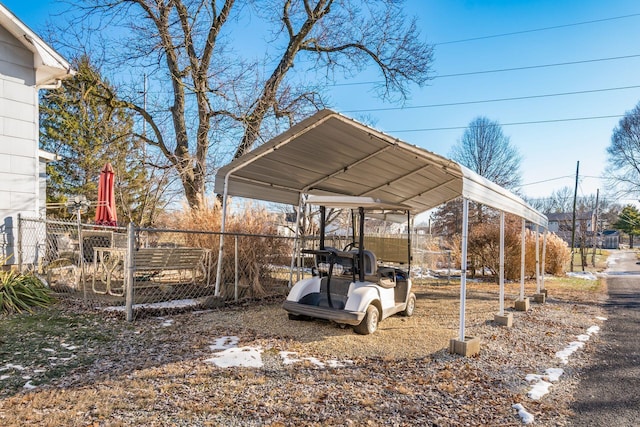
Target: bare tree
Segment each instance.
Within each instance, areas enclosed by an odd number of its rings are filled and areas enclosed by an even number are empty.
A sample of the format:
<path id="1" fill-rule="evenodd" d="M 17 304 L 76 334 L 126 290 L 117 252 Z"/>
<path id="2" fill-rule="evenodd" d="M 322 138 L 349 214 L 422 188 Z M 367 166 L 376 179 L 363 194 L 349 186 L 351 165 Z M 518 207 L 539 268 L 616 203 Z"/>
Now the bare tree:
<path id="1" fill-rule="evenodd" d="M 618 125 L 613 131 L 611 143 L 607 149 L 608 155 L 606 173 L 608 185 L 618 196 L 637 196 L 640 192 L 640 102 L 632 111 L 626 112 L 625 116 L 620 120 Z"/>
<path id="2" fill-rule="evenodd" d="M 476 117 L 470 124 L 457 144 L 453 146 L 450 154 L 451 158 L 484 177 L 508 189 L 512 189 L 521 183 L 521 157 L 516 147 L 511 144 L 509 137 L 504 135 L 498 122 L 492 121 L 485 117 Z"/>
<path id="3" fill-rule="evenodd" d="M 87 46 L 89 41 L 98 41 L 93 48 L 94 55 L 110 59 L 114 75 L 125 67 L 133 74 L 148 74 L 160 93 L 145 108 L 138 90 L 131 86 L 112 93 L 111 104 L 137 112 L 148 124 L 151 131 L 145 138 L 149 144 L 161 152 L 180 177 L 188 203 L 193 208 L 202 207 L 211 158 L 238 157 L 268 137 L 327 104 L 323 90 L 338 74 L 349 77 L 373 65 L 383 77 L 376 87 L 378 96 L 395 101 L 406 99 L 410 82 L 422 85 L 428 81 L 433 52 L 432 47 L 423 40 L 414 21 L 403 14 L 401 0 L 256 0 L 245 2 L 210 0 L 78 0 L 73 9 L 82 11 L 67 29 L 83 27 L 76 37 Z M 94 53 L 99 46 L 103 47 L 101 55 Z"/>

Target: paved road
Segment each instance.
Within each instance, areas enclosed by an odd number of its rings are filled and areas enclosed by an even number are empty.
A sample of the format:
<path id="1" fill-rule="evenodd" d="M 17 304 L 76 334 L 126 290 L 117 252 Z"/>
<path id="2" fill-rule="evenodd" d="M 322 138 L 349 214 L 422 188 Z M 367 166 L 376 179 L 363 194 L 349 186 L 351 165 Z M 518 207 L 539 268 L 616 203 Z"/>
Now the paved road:
<path id="1" fill-rule="evenodd" d="M 640 266 L 634 253 L 629 251 L 620 251 L 611 256 L 607 280 L 609 296 L 606 306 L 608 320 L 604 322 L 600 333 L 602 342 L 598 348 L 591 368 L 584 373 L 576 397 L 577 401 L 571 406 L 577 415 L 571 424 L 575 426 L 640 426 Z"/>

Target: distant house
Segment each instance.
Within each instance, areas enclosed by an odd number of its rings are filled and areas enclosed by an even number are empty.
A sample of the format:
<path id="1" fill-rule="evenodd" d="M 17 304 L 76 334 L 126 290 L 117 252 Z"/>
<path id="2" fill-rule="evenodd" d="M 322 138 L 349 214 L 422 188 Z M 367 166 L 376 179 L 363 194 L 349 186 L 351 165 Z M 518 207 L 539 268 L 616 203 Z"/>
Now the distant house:
<path id="1" fill-rule="evenodd" d="M 46 197 L 45 192 L 46 185 L 45 166 L 47 162 L 55 159 L 55 155 L 39 149 L 39 126 L 38 93 L 39 89 L 52 89 L 60 86 L 62 80 L 75 74 L 66 60 L 48 45 L 4 6 L 0 3 L 0 266 L 6 258 L 6 264 L 16 264 L 17 214 L 33 217 L 44 214 Z M 38 254 L 25 254 L 33 259 Z M 26 258 L 25 262 L 34 262 Z"/>
<path id="2" fill-rule="evenodd" d="M 600 247 L 603 249 L 619 249 L 620 243 L 620 235 L 619 231 L 615 230 L 604 230 L 601 235 L 601 242 Z"/>
<path id="3" fill-rule="evenodd" d="M 581 238 L 586 240 L 582 243 L 587 246 L 592 246 L 592 239 L 595 231 L 596 219 L 594 211 L 585 211 L 583 212 L 576 212 L 575 233 L 575 245 L 578 246 Z M 563 213 L 548 213 L 547 216 L 549 223 L 549 231 L 554 233 L 560 237 L 570 245 L 571 243 L 573 224 L 573 213 L 561 212 Z"/>

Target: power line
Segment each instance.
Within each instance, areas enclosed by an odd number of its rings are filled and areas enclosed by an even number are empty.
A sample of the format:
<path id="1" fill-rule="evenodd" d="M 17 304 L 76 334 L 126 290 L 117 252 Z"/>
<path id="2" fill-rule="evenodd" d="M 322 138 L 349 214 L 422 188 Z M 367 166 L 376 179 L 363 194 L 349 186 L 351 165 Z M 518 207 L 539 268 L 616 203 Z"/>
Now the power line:
<path id="1" fill-rule="evenodd" d="M 545 183 L 562 179 L 569 178 L 573 177 L 575 175 L 567 175 L 565 176 L 564 176 L 553 178 L 548 179 L 540 181 L 523 184 L 520 185 L 519 188 L 532 185 L 538 184 Z"/>
<path id="2" fill-rule="evenodd" d="M 429 104 L 415 106 L 393 107 L 387 107 L 368 109 L 345 110 L 341 112 L 348 113 L 373 112 L 383 111 L 404 110 L 441 107 L 478 104 L 483 103 L 499 102 L 521 100 L 533 99 L 564 96 L 583 94 L 604 92 L 611 91 L 635 89 L 640 88 L 640 85 L 629 86 L 597 89 L 577 91 L 534 95 L 528 95 L 516 97 L 497 98 L 482 100 L 464 101 L 447 103 Z"/>
<path id="3" fill-rule="evenodd" d="M 448 41 L 433 44 L 436 45 L 434 46 L 460 43 L 508 36 L 537 32 L 583 25 L 603 22 L 627 18 L 640 16 L 640 13 L 619 16 L 579 22 L 539 28 L 533 29 L 510 32 L 491 35 L 481 36 L 470 38 Z"/>
<path id="4" fill-rule="evenodd" d="M 627 59 L 640 57 L 640 54 L 634 54 L 632 55 L 627 55 L 614 57 L 598 58 L 585 60 L 546 64 L 535 65 L 500 69 L 488 70 L 475 71 L 434 76 L 434 79 L 439 78 L 454 77 L 483 74 L 516 71 L 562 66 L 609 61 Z"/>
<path id="5" fill-rule="evenodd" d="M 590 120 L 613 118 L 620 118 L 624 115 L 609 115 L 605 116 L 600 116 L 582 117 L 574 118 L 554 119 L 534 121 L 517 122 L 497 124 L 492 126 L 510 126 L 521 125 L 538 124 L 564 122 Z M 391 133 L 418 132 L 436 131 L 453 130 L 466 129 L 470 126 L 455 126 L 453 127 L 427 128 L 415 129 L 390 130 L 384 132 Z"/>
<path id="6" fill-rule="evenodd" d="M 613 57 L 597 58 L 584 60 L 555 63 L 531 65 L 527 66 L 506 68 L 487 70 L 482 70 L 466 72 L 447 74 L 434 76 L 433 79 L 455 77 L 495 73 L 545 68 L 592 63 L 636 58 L 640 57 L 640 54 L 634 54 L 630 55 L 626 55 Z M 337 87 L 346 86 L 351 86 L 377 84 L 386 83 L 383 81 L 379 80 L 377 81 L 354 82 L 346 83 L 335 83 L 329 86 Z"/>

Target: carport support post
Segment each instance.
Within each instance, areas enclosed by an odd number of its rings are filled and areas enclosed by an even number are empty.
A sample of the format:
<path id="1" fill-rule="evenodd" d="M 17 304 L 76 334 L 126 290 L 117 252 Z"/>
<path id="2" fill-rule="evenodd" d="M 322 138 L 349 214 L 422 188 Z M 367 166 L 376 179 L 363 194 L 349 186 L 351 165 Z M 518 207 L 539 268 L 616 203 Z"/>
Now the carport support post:
<path id="1" fill-rule="evenodd" d="M 549 230 L 545 229 L 543 236 L 542 260 L 541 271 L 541 292 L 545 294 L 545 299 L 547 295 L 544 284 L 545 272 L 546 249 L 546 242 L 548 231 Z"/>
<path id="2" fill-rule="evenodd" d="M 521 284 L 520 289 L 520 295 L 519 299 L 515 303 L 515 309 L 519 311 L 528 311 L 529 307 L 529 298 L 525 298 L 525 262 L 526 240 L 526 221 L 523 217 L 522 221 L 521 244 L 521 275 L 520 280 Z"/>
<path id="3" fill-rule="evenodd" d="M 499 286 L 500 290 L 499 303 L 499 313 L 494 316 L 494 320 L 497 324 L 509 327 L 511 327 L 513 323 L 513 317 L 512 313 L 505 315 L 504 310 L 504 248 L 505 226 L 505 214 L 502 210 L 500 213 L 500 240 L 499 263 Z"/>
<path id="4" fill-rule="evenodd" d="M 461 251 L 461 272 L 460 303 L 460 317 L 459 340 L 464 342 L 465 336 L 465 322 L 466 300 L 466 289 L 467 257 L 468 235 L 468 213 L 469 203 L 468 199 L 463 199 L 463 217 Z"/>
<path id="5" fill-rule="evenodd" d="M 300 193 L 298 206 L 296 208 L 296 217 L 295 232 L 294 245 L 290 268 L 288 288 L 291 288 L 293 285 L 293 271 L 295 264 L 297 258 L 300 265 L 302 259 L 299 258 L 300 252 L 300 232 L 301 228 L 300 224 L 301 218 L 301 213 L 303 205 L 303 195 Z M 300 280 L 300 266 L 298 264 L 297 273 L 297 280 Z M 306 205 L 305 207 L 305 214 L 306 212 Z"/>
<path id="6" fill-rule="evenodd" d="M 536 285 L 536 293 L 534 296 L 534 302 L 539 303 L 545 303 L 546 297 L 542 292 L 541 289 L 540 263 L 540 250 L 539 246 L 540 234 L 540 226 L 536 224 Z"/>
<path id="7" fill-rule="evenodd" d="M 466 281 L 467 257 L 468 231 L 468 219 L 469 201 L 465 198 L 463 201 L 463 218 L 462 231 L 461 254 L 461 270 L 460 305 L 460 320 L 459 339 L 450 339 L 450 353 L 459 354 L 468 357 L 478 354 L 480 350 L 480 338 L 465 337 Z"/>
<path id="8" fill-rule="evenodd" d="M 126 273 L 125 284 L 126 295 L 125 298 L 125 305 L 126 321 L 133 321 L 134 278 L 135 266 L 134 262 L 135 240 L 135 233 L 134 224 L 130 222 L 127 228 L 127 246 L 125 264 L 125 269 Z"/>

